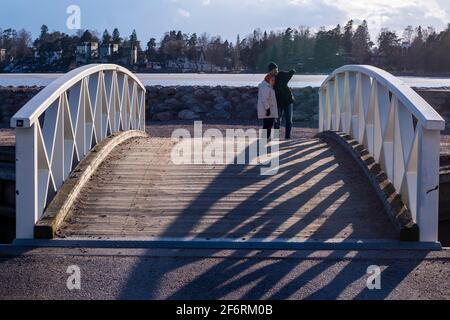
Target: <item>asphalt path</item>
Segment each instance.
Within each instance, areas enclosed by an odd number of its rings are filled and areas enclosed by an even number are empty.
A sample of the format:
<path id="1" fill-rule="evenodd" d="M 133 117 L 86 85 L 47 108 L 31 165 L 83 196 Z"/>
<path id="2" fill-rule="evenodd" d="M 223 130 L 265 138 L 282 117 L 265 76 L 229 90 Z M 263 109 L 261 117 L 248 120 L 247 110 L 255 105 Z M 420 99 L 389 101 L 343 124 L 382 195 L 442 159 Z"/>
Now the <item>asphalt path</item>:
<path id="1" fill-rule="evenodd" d="M 437 252 L 415 251 L 256 251 L 236 250 L 230 251 L 210 250 L 126 249 L 49 248 L 37 249 L 3 246 L 0 250 L 0 299 L 142 299 L 146 300 L 173 299 L 278 299 L 430 299 L 450 299 L 450 249 Z M 67 281 L 71 284 L 80 284 L 80 289 L 68 290 Z M 380 285 L 379 289 L 368 290 L 367 282 L 373 285 Z M 379 284 L 376 277 L 376 266 L 380 268 Z M 77 275 L 72 266 L 79 267 L 79 278 L 74 279 Z"/>

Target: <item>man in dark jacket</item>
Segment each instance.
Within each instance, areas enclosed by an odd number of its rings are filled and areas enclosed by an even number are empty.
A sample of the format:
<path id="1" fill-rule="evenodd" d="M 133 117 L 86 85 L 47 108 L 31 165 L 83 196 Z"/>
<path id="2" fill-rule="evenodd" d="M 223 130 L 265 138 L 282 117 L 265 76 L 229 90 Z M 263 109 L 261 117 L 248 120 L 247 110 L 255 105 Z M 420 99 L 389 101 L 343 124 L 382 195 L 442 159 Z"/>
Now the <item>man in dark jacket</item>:
<path id="1" fill-rule="evenodd" d="M 275 129 L 280 129 L 283 117 L 285 118 L 286 126 L 286 134 L 285 138 L 288 140 L 292 138 L 291 134 L 293 125 L 293 109 L 294 97 L 291 90 L 288 85 L 288 84 L 297 71 L 291 69 L 289 72 L 281 71 L 277 73 L 274 87 L 276 95 L 279 113 L 280 118 L 278 120 L 275 126 Z"/>

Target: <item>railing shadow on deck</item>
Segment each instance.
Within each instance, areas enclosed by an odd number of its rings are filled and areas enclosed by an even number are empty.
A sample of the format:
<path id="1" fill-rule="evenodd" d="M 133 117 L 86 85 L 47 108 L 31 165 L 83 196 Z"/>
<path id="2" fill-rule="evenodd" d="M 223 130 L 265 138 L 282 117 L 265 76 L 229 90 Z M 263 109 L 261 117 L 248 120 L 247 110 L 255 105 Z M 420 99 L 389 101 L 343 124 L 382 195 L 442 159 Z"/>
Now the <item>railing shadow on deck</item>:
<path id="1" fill-rule="evenodd" d="M 202 273 L 191 282 L 166 297 L 170 299 L 222 299 L 228 297 L 241 288 L 246 293 L 240 298 L 247 299 L 260 299 L 264 298 L 285 299 L 295 296 L 297 292 L 319 277 L 335 272 L 335 276 L 330 276 L 330 281 L 304 298 L 309 299 L 336 299 L 357 280 L 367 277 L 366 268 L 356 270 L 350 263 L 337 266 L 335 262 L 348 256 L 351 251 L 333 251 L 328 253 L 328 258 L 307 266 L 305 271 L 295 276 L 291 276 L 301 264 L 306 263 L 304 259 L 296 259 L 297 252 L 290 253 L 283 259 L 272 258 L 276 251 L 265 251 L 258 253 L 258 259 L 242 259 L 242 252 L 235 250 L 225 259 L 218 259 L 217 264 Z M 151 273 L 145 258 L 139 262 L 131 273 L 126 287 L 122 290 L 121 299 L 155 299 L 161 281 L 166 281 L 172 272 L 202 262 L 205 258 L 187 258 L 173 259 L 173 264 L 161 266 L 156 273 L 153 267 Z M 313 163 L 328 156 L 326 152 L 308 161 L 294 172 L 288 167 L 283 167 L 283 159 L 298 159 L 314 152 L 320 141 L 316 141 L 304 151 L 294 147 L 297 142 L 286 142 L 281 147 L 286 152 L 281 160 L 281 167 L 278 179 L 252 196 L 247 201 L 251 202 L 256 213 L 268 203 L 262 199 L 282 184 L 298 176 L 280 192 L 284 192 L 295 185 L 307 182 L 319 171 L 331 168 L 339 159 L 325 163 L 315 170 L 300 176 L 298 170 L 304 170 Z M 252 234 L 252 238 L 263 238 L 263 234 L 272 233 L 281 222 L 276 220 L 277 212 L 289 210 L 293 206 L 287 203 L 269 210 L 254 221 L 232 224 L 228 222 L 227 229 L 223 231 L 223 236 L 229 238 L 239 238 L 257 227 L 262 226 L 260 230 Z M 406 276 L 414 270 L 427 253 L 417 253 L 417 260 L 406 262 L 399 270 L 391 265 L 385 269 L 384 274 L 392 274 L 390 282 L 385 284 L 382 290 L 371 291 L 364 287 L 354 296 L 358 299 L 386 299 Z M 294 236 L 316 219 L 336 200 L 344 196 L 347 192 L 340 187 L 320 203 L 306 216 L 276 237 L 280 239 L 286 239 Z M 342 219 L 339 215 L 347 210 L 348 197 L 323 226 L 312 234 L 311 238 L 323 239 L 324 230 L 332 230 L 331 238 L 353 222 L 348 219 Z M 171 235 L 171 228 L 182 228 L 184 235 L 188 236 L 195 224 L 184 219 L 202 196 L 198 196 L 166 231 L 163 237 Z M 321 187 L 313 186 L 309 193 L 299 195 L 290 200 L 301 206 L 308 202 L 310 195 L 321 191 Z M 231 173 L 236 174 L 237 166 L 229 166 L 209 185 L 222 184 L 221 176 Z M 351 237 L 357 238 L 363 235 L 364 225 L 353 225 L 353 233 L 347 235 Z M 224 221 L 221 219 L 197 237 L 205 236 L 212 229 Z M 241 181 L 229 194 L 247 186 L 249 182 Z M 228 214 L 232 216 L 249 203 L 242 203 Z M 211 201 L 210 207 L 227 194 L 222 194 Z M 328 185 L 337 181 L 326 177 Z M 209 256 L 222 250 L 210 250 Z M 354 259 L 360 259 L 360 253 L 356 253 Z M 315 252 L 311 251 L 306 253 L 307 258 Z M 286 278 L 290 279 L 286 283 L 281 284 Z M 256 167 L 249 170 L 260 170 Z M 243 166 L 238 169 L 244 170 Z M 382 210 L 380 205 L 380 216 Z"/>

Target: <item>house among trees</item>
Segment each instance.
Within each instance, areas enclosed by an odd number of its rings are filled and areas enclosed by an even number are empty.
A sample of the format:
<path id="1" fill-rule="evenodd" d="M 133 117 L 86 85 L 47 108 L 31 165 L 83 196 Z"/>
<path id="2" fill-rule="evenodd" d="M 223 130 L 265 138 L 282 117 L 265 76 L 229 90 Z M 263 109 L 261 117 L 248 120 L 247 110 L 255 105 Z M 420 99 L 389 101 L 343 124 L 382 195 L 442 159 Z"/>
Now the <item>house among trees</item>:
<path id="1" fill-rule="evenodd" d="M 409 51 L 411 47 L 411 43 L 408 41 L 403 41 L 400 46 L 401 48 L 402 53 L 400 54 L 404 57 L 407 56 Z"/>
<path id="2" fill-rule="evenodd" d="M 109 43 L 105 44 L 105 43 L 100 46 L 99 53 L 100 60 L 101 60 L 104 62 L 108 61 L 113 55 L 118 54 L 119 50 L 119 45 L 115 43 Z"/>
<path id="3" fill-rule="evenodd" d="M 98 42 L 85 42 L 78 45 L 77 44 L 76 51 L 76 63 L 79 64 L 85 64 L 91 61 L 95 60 L 99 58 L 99 47 Z"/>
<path id="4" fill-rule="evenodd" d="M 189 34 L 174 30 L 165 33 L 159 42 L 154 38 L 150 38 L 143 49 L 134 29 L 129 37 L 122 37 L 117 27 L 111 34 L 106 29 L 101 37 L 96 31 L 79 31 L 72 35 L 57 31 L 49 31 L 48 27 L 43 25 L 39 36 L 34 40 L 28 31 L 10 29 L 0 30 L 0 54 L 1 72 L 65 72 L 83 64 L 94 63 L 114 63 L 129 67 L 136 71 L 163 72 L 256 72 L 265 73 L 268 61 L 277 61 L 281 69 L 295 68 L 300 73 L 327 73 L 345 64 L 371 64 L 390 71 L 412 74 L 450 74 L 450 23 L 445 30 L 438 32 L 431 27 L 426 28 L 407 26 L 401 36 L 395 31 L 383 28 L 373 44 L 367 21 L 362 21 L 358 26 L 351 20 L 344 26 L 338 25 L 333 28 L 320 28 L 316 33 L 307 27 L 289 28 L 283 31 L 264 31 L 257 29 L 251 34 L 243 38 L 238 35 L 234 43 L 224 40 L 219 36 Z"/>
<path id="5" fill-rule="evenodd" d="M 157 71 L 161 71 L 163 69 L 161 63 L 156 61 L 147 61 L 146 64 L 146 69 L 148 70 Z"/>
<path id="6" fill-rule="evenodd" d="M 117 53 L 112 55 L 109 60 L 110 61 L 131 67 L 131 66 L 135 66 L 140 63 L 139 56 L 139 51 L 137 46 L 130 47 L 128 46 L 126 47 L 121 47 L 117 52 Z M 145 64 L 144 60 L 143 63 Z"/>
<path id="7" fill-rule="evenodd" d="M 0 63 L 2 63 L 6 61 L 6 49 L 0 49 Z"/>
<path id="8" fill-rule="evenodd" d="M 43 60 L 47 65 L 53 64 L 62 59 L 63 53 L 62 49 L 58 49 L 46 52 L 41 52 L 35 48 L 34 49 L 34 59 L 38 61 L 39 61 Z"/>
<path id="9" fill-rule="evenodd" d="M 133 66 L 137 64 L 138 62 L 138 47 L 136 46 L 132 46 L 130 49 L 130 56 L 129 65 Z"/>
<path id="10" fill-rule="evenodd" d="M 205 53 L 202 47 L 197 49 L 198 54 L 198 58 L 196 62 L 196 72 L 212 72 L 212 70 L 214 67 L 213 65 L 206 60 Z"/>
<path id="11" fill-rule="evenodd" d="M 187 73 L 192 72 L 213 72 L 218 68 L 207 61 L 206 61 L 204 49 L 200 47 L 197 47 L 195 56 L 191 60 L 187 55 L 183 55 L 173 60 L 168 60 L 166 66 L 169 70 L 173 70 L 179 72 Z"/>

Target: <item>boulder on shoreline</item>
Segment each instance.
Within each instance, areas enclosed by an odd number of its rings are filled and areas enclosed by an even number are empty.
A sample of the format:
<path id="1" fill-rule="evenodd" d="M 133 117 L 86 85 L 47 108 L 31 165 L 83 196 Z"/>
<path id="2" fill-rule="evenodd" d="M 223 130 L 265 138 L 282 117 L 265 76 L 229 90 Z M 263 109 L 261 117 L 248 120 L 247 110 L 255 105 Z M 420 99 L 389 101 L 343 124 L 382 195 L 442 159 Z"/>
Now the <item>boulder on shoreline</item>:
<path id="1" fill-rule="evenodd" d="M 178 113 L 178 119 L 183 120 L 196 120 L 200 118 L 200 116 L 195 112 L 191 110 L 187 109 L 185 110 L 183 110 Z"/>
<path id="2" fill-rule="evenodd" d="M 233 119 L 238 120 L 257 120 L 256 110 L 258 94 L 258 87 L 191 86 L 147 86 L 146 105 L 147 120 L 163 121 L 208 119 L 219 120 Z M 4 127 L 9 126 L 10 118 L 33 97 L 43 89 L 43 87 L 4 87 L 0 87 L 0 124 Z M 292 89 L 295 97 L 294 110 L 294 121 L 301 121 L 318 124 L 319 88 L 307 87 Z M 447 122 L 447 128 L 450 124 L 450 90 L 416 88 L 414 89 L 441 114 Z"/>
<path id="3" fill-rule="evenodd" d="M 206 119 L 226 120 L 228 119 L 257 120 L 257 114 L 256 110 L 258 95 L 258 88 L 254 87 L 224 87 L 220 86 L 210 87 L 205 86 L 181 87 L 156 87 L 150 86 L 146 88 L 149 93 L 147 100 L 147 110 L 151 113 L 149 118 L 161 121 L 161 117 L 166 119 L 167 115 L 161 116 L 160 112 L 172 111 L 179 120 Z M 318 88 L 309 87 L 301 89 L 292 89 L 296 99 L 294 106 L 294 119 L 301 121 L 316 121 L 318 112 Z M 172 92 L 172 96 L 168 95 Z"/>

